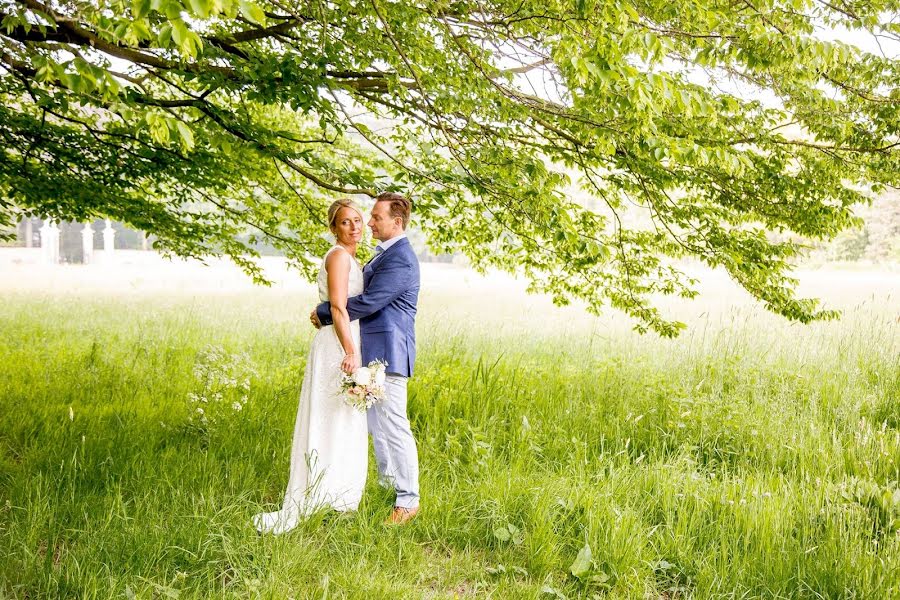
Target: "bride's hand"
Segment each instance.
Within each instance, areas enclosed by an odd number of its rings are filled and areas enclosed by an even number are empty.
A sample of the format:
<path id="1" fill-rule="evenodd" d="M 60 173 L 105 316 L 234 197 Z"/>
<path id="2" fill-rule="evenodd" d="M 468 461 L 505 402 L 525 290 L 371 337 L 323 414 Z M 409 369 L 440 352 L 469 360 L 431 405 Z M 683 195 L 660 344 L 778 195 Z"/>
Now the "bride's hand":
<path id="1" fill-rule="evenodd" d="M 358 354 L 354 353 L 355 354 L 346 354 L 343 359 L 341 363 L 341 370 L 347 373 L 351 374 L 355 372 L 361 365 L 360 358 Z"/>

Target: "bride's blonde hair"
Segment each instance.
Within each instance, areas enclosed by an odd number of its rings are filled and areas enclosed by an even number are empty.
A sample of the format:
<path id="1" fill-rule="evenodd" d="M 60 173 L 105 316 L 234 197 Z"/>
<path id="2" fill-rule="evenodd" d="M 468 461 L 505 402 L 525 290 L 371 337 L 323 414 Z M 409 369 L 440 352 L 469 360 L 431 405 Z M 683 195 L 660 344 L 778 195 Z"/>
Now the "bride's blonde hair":
<path id="1" fill-rule="evenodd" d="M 344 198 L 334 201 L 330 206 L 327 213 L 329 230 L 333 233 L 335 228 L 335 223 L 339 210 L 344 207 L 354 210 L 358 213 L 364 222 L 365 218 L 360 208 L 350 199 Z"/>

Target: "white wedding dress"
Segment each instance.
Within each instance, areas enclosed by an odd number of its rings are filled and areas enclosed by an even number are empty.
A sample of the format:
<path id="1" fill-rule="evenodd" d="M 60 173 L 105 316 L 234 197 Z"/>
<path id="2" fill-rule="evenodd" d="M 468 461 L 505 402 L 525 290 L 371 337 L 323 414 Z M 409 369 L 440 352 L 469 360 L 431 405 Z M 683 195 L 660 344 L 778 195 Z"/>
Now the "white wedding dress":
<path id="1" fill-rule="evenodd" d="M 344 353 L 333 326 L 324 326 L 318 330 L 311 345 L 302 386 L 291 455 L 289 479 L 281 510 L 254 515 L 253 522 L 259 532 L 284 533 L 294 528 L 301 519 L 319 508 L 330 507 L 338 511 L 355 510 L 360 502 L 367 475 L 368 441 L 366 414 L 344 403 L 340 389 L 340 366 Z M 356 260 L 351 260 L 347 297 L 363 293 L 363 274 Z M 329 301 L 325 260 L 332 251 L 343 251 L 336 246 L 325 255 L 317 277 L 320 301 Z M 359 322 L 351 321 L 351 332 L 355 348 L 359 351 Z"/>

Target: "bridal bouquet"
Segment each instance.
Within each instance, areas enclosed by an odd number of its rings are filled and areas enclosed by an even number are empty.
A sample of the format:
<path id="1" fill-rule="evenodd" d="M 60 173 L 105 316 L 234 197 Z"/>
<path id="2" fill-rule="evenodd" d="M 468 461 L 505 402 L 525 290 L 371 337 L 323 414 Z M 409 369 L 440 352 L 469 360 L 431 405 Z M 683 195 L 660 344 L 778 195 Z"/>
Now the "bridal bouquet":
<path id="1" fill-rule="evenodd" d="M 341 388 L 345 402 L 351 406 L 363 412 L 376 403 L 382 401 L 385 396 L 386 363 L 377 360 L 371 362 L 366 366 L 361 367 L 352 374 L 342 373 L 341 382 Z"/>

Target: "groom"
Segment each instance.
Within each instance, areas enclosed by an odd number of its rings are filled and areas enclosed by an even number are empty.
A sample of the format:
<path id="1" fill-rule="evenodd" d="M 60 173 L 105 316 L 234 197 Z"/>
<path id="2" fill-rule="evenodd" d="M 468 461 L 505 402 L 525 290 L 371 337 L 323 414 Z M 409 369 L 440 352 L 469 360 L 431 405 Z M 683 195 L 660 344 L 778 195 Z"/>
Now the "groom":
<path id="1" fill-rule="evenodd" d="M 375 239 L 379 240 L 374 257 L 363 268 L 364 293 L 347 299 L 347 308 L 351 320 L 360 320 L 362 366 L 374 360 L 387 362 L 386 399 L 368 409 L 367 420 L 375 451 L 379 480 L 392 482 L 396 492 L 396 502 L 387 524 L 403 524 L 415 517 L 419 509 L 418 461 L 416 445 L 407 415 L 407 380 L 412 375 L 415 356 L 415 320 L 417 299 L 420 285 L 419 263 L 405 233 L 410 218 L 411 206 L 409 200 L 397 193 L 378 194 L 369 224 Z M 310 318 L 315 327 L 332 324 L 330 304 L 326 302 L 317 306 Z"/>

